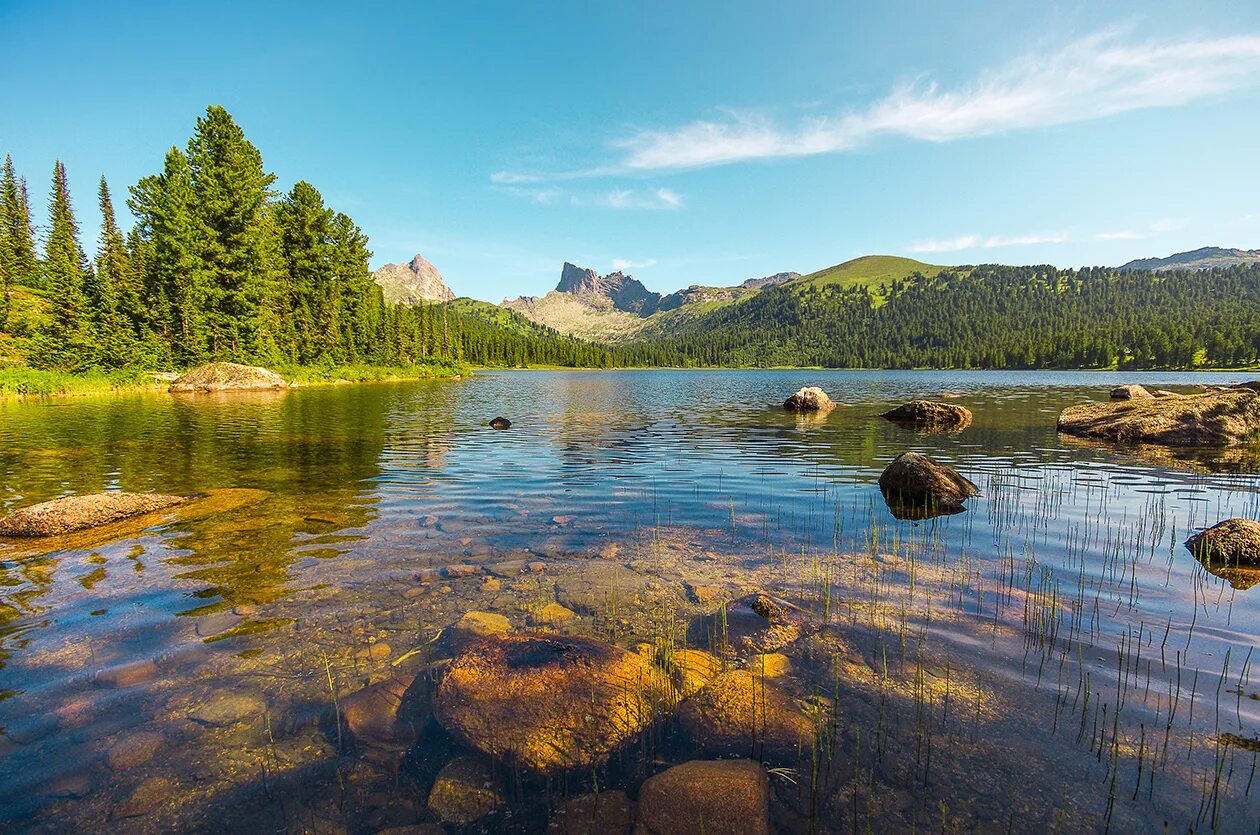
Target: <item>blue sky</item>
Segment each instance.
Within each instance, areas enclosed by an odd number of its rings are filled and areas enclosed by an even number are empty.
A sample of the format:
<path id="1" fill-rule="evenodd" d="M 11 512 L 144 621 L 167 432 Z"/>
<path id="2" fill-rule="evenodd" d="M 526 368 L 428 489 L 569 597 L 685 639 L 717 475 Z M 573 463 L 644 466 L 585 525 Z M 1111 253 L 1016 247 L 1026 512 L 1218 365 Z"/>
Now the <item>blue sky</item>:
<path id="1" fill-rule="evenodd" d="M 552 289 L 565 259 L 606 271 L 624 267 L 661 292 L 694 283 L 729 283 L 785 270 L 808 272 L 866 253 L 902 254 L 937 263 L 1108 264 L 1205 245 L 1260 247 L 1260 5 L 1253 2 L 1138 3 L 824 2 L 425 3 L 79 2 L 0 0 L 0 45 L 6 94 L 0 105 L 0 146 L 27 176 L 41 223 L 54 158 L 66 161 L 87 248 L 96 238 L 95 183 L 106 174 L 120 203 L 125 187 L 158 168 L 166 147 L 183 144 L 207 103 L 223 104 L 236 116 L 283 187 L 308 179 L 369 233 L 377 264 L 425 253 L 457 292 L 491 300 Z"/>

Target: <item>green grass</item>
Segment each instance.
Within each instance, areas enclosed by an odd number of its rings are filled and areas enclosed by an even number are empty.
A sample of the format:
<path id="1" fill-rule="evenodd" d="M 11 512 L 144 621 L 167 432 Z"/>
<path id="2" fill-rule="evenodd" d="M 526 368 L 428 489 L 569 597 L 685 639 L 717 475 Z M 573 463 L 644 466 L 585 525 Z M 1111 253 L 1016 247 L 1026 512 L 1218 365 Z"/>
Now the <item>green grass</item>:
<path id="1" fill-rule="evenodd" d="M 434 359 L 418 364 L 407 366 L 389 366 L 358 364 L 321 367 L 299 366 L 278 366 L 273 369 L 289 382 L 304 385 L 341 382 L 366 382 L 439 378 L 445 378 L 469 373 L 469 368 L 466 364 Z"/>
<path id="2" fill-rule="evenodd" d="M 94 372 L 75 374 L 17 366 L 0 369 L 0 399 L 29 396 L 51 396 L 106 393 L 126 389 L 164 389 L 166 384 L 157 382 L 146 372 L 135 370 L 124 370 L 112 372 Z"/>
<path id="3" fill-rule="evenodd" d="M 534 322 L 515 311 L 490 303 L 466 297 L 461 297 L 445 303 L 445 307 L 454 313 L 488 322 L 520 335 L 531 336 L 552 336 L 552 329 Z"/>
<path id="4" fill-rule="evenodd" d="M 944 268 L 904 257 L 875 255 L 857 258 L 801 277 L 784 286 L 792 287 L 837 285 L 873 288 L 906 277 L 916 272 L 931 277 Z"/>

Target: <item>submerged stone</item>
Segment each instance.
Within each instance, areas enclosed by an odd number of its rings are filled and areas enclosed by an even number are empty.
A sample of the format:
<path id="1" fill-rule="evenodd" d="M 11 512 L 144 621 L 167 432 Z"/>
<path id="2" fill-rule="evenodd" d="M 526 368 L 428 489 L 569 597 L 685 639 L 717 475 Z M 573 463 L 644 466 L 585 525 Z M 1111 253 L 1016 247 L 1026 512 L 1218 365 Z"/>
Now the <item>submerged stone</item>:
<path id="1" fill-rule="evenodd" d="M 679 649 L 668 653 L 664 660 L 666 668 L 670 674 L 679 699 L 684 699 L 692 695 L 703 687 L 721 672 L 723 665 L 720 659 L 707 652 L 693 649 Z"/>
<path id="2" fill-rule="evenodd" d="M 364 688 L 343 698 L 339 702 L 341 717 L 357 749 L 367 760 L 389 767 L 395 767 L 417 738 L 416 713 L 405 708 L 409 705 L 408 694 L 417 678 L 411 675 L 402 675 Z"/>
<path id="3" fill-rule="evenodd" d="M 499 808 L 504 803 L 504 791 L 501 780 L 484 762 L 472 756 L 459 756 L 446 763 L 437 775 L 428 798 L 428 807 L 441 821 L 463 826 L 484 817 Z"/>
<path id="4" fill-rule="evenodd" d="M 0 536 L 13 537 L 43 537 L 54 536 L 103 525 L 130 517 L 165 509 L 186 502 L 186 497 L 147 493 L 104 492 L 93 494 L 67 496 L 20 509 L 0 519 Z"/>
<path id="5" fill-rule="evenodd" d="M 195 709 L 189 716 L 194 722 L 213 727 L 224 727 L 236 724 L 250 718 L 261 718 L 267 707 L 264 699 L 256 694 L 239 692 L 216 692 L 210 699 Z"/>
<path id="6" fill-rule="evenodd" d="M 660 685 L 651 663 L 634 653 L 590 638 L 537 635 L 495 635 L 475 644 L 453 661 L 437 687 L 433 711 L 444 728 L 462 742 L 481 751 L 538 772 L 588 766 L 605 760 L 609 753 L 643 729 L 652 719 Z"/>
<path id="7" fill-rule="evenodd" d="M 783 404 L 784 410 L 803 412 L 825 412 L 834 409 L 837 405 L 820 387 L 803 387 L 786 399 Z"/>
<path id="8" fill-rule="evenodd" d="M 629 835 L 634 822 L 634 804 L 623 791 L 614 790 L 577 796 L 562 803 L 551 818 L 547 831 L 548 835 Z"/>
<path id="9" fill-rule="evenodd" d="M 744 759 L 710 761 L 696 760 L 675 766 L 648 779 L 640 789 L 636 835 L 692 835 L 703 832 L 707 835 L 766 835 L 770 832 L 769 817 L 769 787 L 766 773 L 760 764 Z"/>
<path id="10" fill-rule="evenodd" d="M 125 771 L 150 761 L 166 743 L 165 737 L 160 733 L 152 731 L 142 731 L 128 734 L 111 746 L 106 753 L 106 762 L 110 769 L 116 771 Z"/>
<path id="11" fill-rule="evenodd" d="M 279 374 L 264 368 L 228 362 L 215 362 L 193 368 L 176 379 L 168 389 L 172 392 L 216 392 L 230 390 L 252 390 L 285 389 L 289 386 Z"/>
<path id="12" fill-rule="evenodd" d="M 470 611 L 461 616 L 450 629 L 451 643 L 454 648 L 461 649 L 474 642 L 490 635 L 505 634 L 511 631 L 511 624 L 507 617 L 497 613 L 478 611 Z"/>
<path id="13" fill-rule="evenodd" d="M 933 516 L 962 512 L 965 499 L 979 495 L 977 486 L 949 466 L 939 463 L 927 456 L 916 452 L 906 452 L 894 459 L 879 476 L 879 487 L 890 509 L 897 518 L 929 518 Z"/>
<path id="14" fill-rule="evenodd" d="M 93 679 L 98 686 L 107 687 L 127 687 L 151 681 L 157 674 L 158 670 L 157 664 L 151 659 L 142 659 L 98 671 Z"/>
<path id="15" fill-rule="evenodd" d="M 808 751 L 813 742 L 815 728 L 812 720 L 803 713 L 792 698 L 764 678 L 746 670 L 734 670 L 718 676 L 679 706 L 678 721 L 702 750 L 717 755 L 763 756 L 790 759 L 800 751 Z"/>
<path id="16" fill-rule="evenodd" d="M 714 613 L 696 621 L 689 630 L 689 642 L 693 645 L 710 646 L 717 655 L 725 657 L 745 657 L 756 654 L 776 651 L 819 627 L 819 621 L 813 614 L 789 602 L 764 593 L 753 593 L 725 604 Z"/>

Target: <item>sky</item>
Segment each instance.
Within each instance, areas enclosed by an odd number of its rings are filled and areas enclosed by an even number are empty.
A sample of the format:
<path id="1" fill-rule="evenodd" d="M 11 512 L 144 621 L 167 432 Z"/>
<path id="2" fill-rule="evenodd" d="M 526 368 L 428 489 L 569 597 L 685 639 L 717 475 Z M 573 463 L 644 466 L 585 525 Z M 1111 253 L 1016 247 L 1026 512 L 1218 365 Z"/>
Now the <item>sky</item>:
<path id="1" fill-rule="evenodd" d="M 225 105 L 259 149 L 282 189 L 307 179 L 368 233 L 375 266 L 423 253 L 458 294 L 493 300 L 552 290 L 565 260 L 605 272 L 622 268 L 662 293 L 692 284 L 727 284 L 788 270 L 808 273 L 864 254 L 896 254 L 936 264 L 984 263 L 1105 265 L 1209 245 L 1260 248 L 1260 4 L 1253 2 L 772 2 L 371 2 L 84 2 L 0 0 L 0 147 L 28 179 L 38 222 L 44 223 L 53 160 L 65 161 L 87 251 L 97 244 L 96 182 L 104 174 L 121 204 L 126 187 L 159 168 L 166 148 L 185 143 L 206 105 Z"/>

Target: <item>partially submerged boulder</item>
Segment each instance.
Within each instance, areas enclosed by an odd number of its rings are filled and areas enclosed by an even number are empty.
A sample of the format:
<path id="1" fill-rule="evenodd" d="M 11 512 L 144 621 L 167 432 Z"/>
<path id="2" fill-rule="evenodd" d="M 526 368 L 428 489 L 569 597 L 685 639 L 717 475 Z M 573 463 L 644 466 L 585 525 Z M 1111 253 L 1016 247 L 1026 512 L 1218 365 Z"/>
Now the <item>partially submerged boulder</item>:
<path id="1" fill-rule="evenodd" d="M 961 429 L 970 424 L 973 416 L 970 410 L 962 406 L 919 399 L 908 402 L 881 414 L 883 418 L 892 422 L 912 425 L 918 427 Z"/>
<path id="2" fill-rule="evenodd" d="M 130 517 L 165 509 L 184 503 L 187 499 L 181 496 L 146 493 L 105 492 L 93 494 L 67 496 L 20 509 L 0 519 L 0 537 L 41 537 L 54 536 L 103 525 Z"/>
<path id="3" fill-rule="evenodd" d="M 677 715 L 680 723 L 702 750 L 714 754 L 792 759 L 801 751 L 809 751 L 814 739 L 814 724 L 800 709 L 792 698 L 766 679 L 747 670 L 734 670 L 718 676 L 680 705 Z"/>
<path id="4" fill-rule="evenodd" d="M 640 788 L 637 835 L 691 835 L 702 832 L 706 835 L 766 835 L 770 832 L 769 817 L 769 787 L 766 772 L 760 764 L 745 759 L 709 761 L 695 760 L 673 767 L 646 780 Z"/>
<path id="5" fill-rule="evenodd" d="M 489 422 L 489 426 L 493 429 L 498 430 L 505 430 L 510 428 L 512 424 L 510 420 L 505 417 L 499 416 L 494 418 Z"/>
<path id="6" fill-rule="evenodd" d="M 614 790 L 580 795 L 565 801 L 558 808 L 548 824 L 547 835 L 629 835 L 634 821 L 634 804 L 623 791 Z"/>
<path id="7" fill-rule="evenodd" d="M 169 390 L 173 392 L 214 392 L 232 390 L 263 390 L 288 388 L 288 384 L 279 374 L 264 368 L 228 362 L 214 362 L 191 369 L 180 376 L 172 383 Z"/>
<path id="8" fill-rule="evenodd" d="M 975 484 L 961 475 L 951 467 L 937 462 L 925 455 L 906 451 L 887 466 L 879 478 L 880 489 L 893 514 L 899 518 L 923 518 L 961 512 L 966 499 L 980 494 Z"/>
<path id="9" fill-rule="evenodd" d="M 1154 395 L 1142 385 L 1133 384 L 1118 387 L 1111 390 L 1110 397 L 1113 400 L 1147 400 L 1156 399 Z"/>
<path id="10" fill-rule="evenodd" d="M 448 732 L 471 747 L 540 773 L 587 766 L 605 760 L 609 753 L 647 726 L 659 701 L 660 684 L 653 666 L 641 656 L 593 639 L 574 636 L 524 635 L 492 635 L 473 645 L 453 661 L 436 690 L 434 709 L 437 719 Z"/>
<path id="11" fill-rule="evenodd" d="M 786 399 L 783 405 L 785 410 L 803 412 L 829 411 L 835 408 L 837 404 L 820 387 L 803 387 Z"/>
<path id="12" fill-rule="evenodd" d="M 1231 518 L 1218 523 L 1190 537 L 1184 544 L 1199 559 L 1222 563 L 1260 567 L 1260 523 L 1245 518 Z"/>
<path id="13" fill-rule="evenodd" d="M 1260 431 L 1260 394 L 1248 388 L 1239 388 L 1193 395 L 1109 403 L 1088 403 L 1064 409 L 1057 422 L 1058 431 L 1070 435 L 1122 443 L 1141 443 L 1179 446 L 1228 447 L 1254 442 Z"/>

